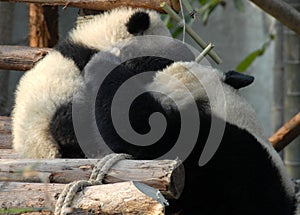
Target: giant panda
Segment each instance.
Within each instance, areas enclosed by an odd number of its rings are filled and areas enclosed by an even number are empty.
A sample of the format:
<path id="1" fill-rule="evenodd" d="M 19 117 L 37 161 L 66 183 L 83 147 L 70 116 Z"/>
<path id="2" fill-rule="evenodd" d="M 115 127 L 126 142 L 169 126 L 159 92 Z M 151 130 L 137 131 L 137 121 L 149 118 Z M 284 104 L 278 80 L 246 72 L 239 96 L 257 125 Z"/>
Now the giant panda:
<path id="1" fill-rule="evenodd" d="M 68 129 L 70 124 L 70 117 L 68 114 L 71 108 L 72 97 L 74 93 L 83 83 L 82 70 L 86 64 L 94 54 L 100 51 L 104 51 L 113 45 L 129 38 L 139 35 L 161 35 L 171 37 L 170 33 L 160 18 L 160 15 L 154 11 L 141 9 L 133 9 L 129 7 L 120 7 L 99 15 L 95 15 L 93 19 L 81 24 L 69 33 L 66 39 L 61 42 L 43 59 L 32 69 L 25 74 L 21 79 L 17 88 L 15 104 L 12 115 L 13 147 L 22 157 L 33 158 L 81 157 L 84 156 L 79 146 L 74 144 L 74 134 L 72 129 Z M 62 131 L 56 126 L 56 118 L 59 118 L 61 127 L 66 129 Z M 64 139 L 59 139 L 62 134 Z M 61 121 L 62 117 L 65 121 Z"/>
<path id="2" fill-rule="evenodd" d="M 191 112 L 196 104 L 198 117 L 201 123 L 195 144 L 187 158 L 183 159 L 185 170 L 185 184 L 183 192 L 178 200 L 171 201 L 165 212 L 168 213 L 215 215 L 219 214 L 230 215 L 263 215 L 267 214 L 284 215 L 295 215 L 295 206 L 293 186 L 286 173 L 280 158 L 264 136 L 254 111 L 238 92 L 239 88 L 249 85 L 253 80 L 252 78 L 232 71 L 224 74 L 209 66 L 190 61 L 175 62 L 169 59 L 150 56 L 134 58 L 120 64 L 106 77 L 97 94 L 95 105 L 96 124 L 100 134 L 113 152 L 130 154 L 137 159 L 156 159 L 171 150 L 175 145 L 182 126 L 181 114 Z M 86 83 L 85 75 L 93 68 L 100 53 L 111 52 L 110 47 L 122 40 L 138 35 L 153 34 L 170 36 L 156 13 L 140 9 L 136 10 L 122 8 L 100 15 L 94 20 L 71 32 L 68 39 L 62 43 L 33 69 L 23 77 L 18 88 L 15 108 L 13 114 L 13 124 L 14 146 L 24 157 L 43 158 L 68 157 L 72 158 L 85 156 L 77 142 L 72 122 L 72 108 L 73 94 L 85 87 Z M 111 108 L 114 96 L 120 86 L 134 75 L 154 70 L 156 74 L 144 83 L 136 83 L 137 87 L 147 90 L 132 102 L 129 112 L 132 128 L 139 133 L 145 134 L 151 130 L 149 119 L 152 113 L 160 112 L 164 115 L 167 125 L 165 132 L 156 143 L 143 147 L 135 145 L 121 138 L 112 121 Z M 198 163 L 209 135 L 213 118 L 225 126 L 220 145 L 211 159 L 203 167 Z M 209 97 L 205 87 L 221 85 L 222 91 L 216 90 Z M 218 99 L 223 96 L 227 106 Z M 116 110 L 122 112 L 123 107 L 119 106 Z M 97 30 L 97 22 L 101 26 Z"/>
<path id="3" fill-rule="evenodd" d="M 174 145 L 182 128 L 181 113 L 194 111 L 191 107 L 195 101 L 200 121 L 199 131 L 196 144 L 187 158 L 183 160 L 185 171 L 185 187 L 179 200 L 171 202 L 171 206 L 167 207 L 167 215 L 180 211 L 180 214 L 227 215 L 263 215 L 267 214 L 286 215 L 295 214 L 294 187 L 285 170 L 280 157 L 264 135 L 260 124 L 253 109 L 240 94 L 238 89 L 247 86 L 253 82 L 254 77 L 232 71 L 223 73 L 207 65 L 199 64 L 195 62 L 172 62 L 164 69 L 155 72 L 153 78 L 142 84 L 136 83 L 139 88 L 146 88 L 146 92 L 137 97 L 131 104 L 129 115 L 133 129 L 142 134 L 149 132 L 152 128 L 149 122 L 151 114 L 158 112 L 163 114 L 167 122 L 167 126 L 163 135 L 157 142 L 148 146 L 137 146 L 122 138 L 116 129 L 112 119 L 112 105 L 115 94 L 121 85 L 137 74 L 151 71 L 147 65 L 156 65 L 150 62 L 158 59 L 146 58 L 137 58 L 127 61 L 115 68 L 103 82 L 98 91 L 95 108 L 97 126 L 105 142 L 113 152 L 130 154 L 139 159 L 154 159 L 169 151 Z M 225 127 L 219 147 L 211 159 L 203 166 L 199 166 L 199 160 L 206 144 L 212 124 L 212 117 L 217 119 L 218 123 L 224 123 Z M 87 71 L 92 70 L 98 59 L 96 55 L 87 66 Z M 123 113 L 124 106 L 117 106 L 115 111 Z M 189 143 L 184 141 L 185 146 L 189 148 Z M 210 93 L 206 92 L 208 87 L 212 89 Z M 127 133 L 130 128 L 123 128 Z M 221 88 L 215 87 L 220 84 Z"/>

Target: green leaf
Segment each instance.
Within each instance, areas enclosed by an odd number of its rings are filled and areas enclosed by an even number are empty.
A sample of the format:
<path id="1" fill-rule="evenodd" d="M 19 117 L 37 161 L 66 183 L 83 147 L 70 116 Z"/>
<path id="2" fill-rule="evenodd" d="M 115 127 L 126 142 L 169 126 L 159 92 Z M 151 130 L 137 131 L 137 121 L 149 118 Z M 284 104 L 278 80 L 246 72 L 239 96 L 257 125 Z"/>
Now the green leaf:
<path id="1" fill-rule="evenodd" d="M 207 4 L 208 0 L 198 0 L 198 2 L 202 5 L 203 5 Z"/>
<path id="2" fill-rule="evenodd" d="M 176 38 L 183 32 L 183 28 L 181 27 L 177 27 L 172 33 L 172 37 L 175 38 Z"/>
<path id="3" fill-rule="evenodd" d="M 201 14 L 202 21 L 204 25 L 206 25 L 208 21 L 209 17 L 209 16 L 219 5 L 224 6 L 224 1 L 222 0 L 211 0 L 208 2 L 199 9 L 198 8 L 198 13 Z"/>
<path id="4" fill-rule="evenodd" d="M 189 0 L 182 0 L 182 3 L 185 8 L 188 12 L 190 12 L 194 9 L 193 8 L 192 4 L 193 2 Z"/>
<path id="5" fill-rule="evenodd" d="M 234 4 L 236 9 L 243 12 L 245 9 L 243 0 L 233 0 Z"/>
<path id="6" fill-rule="evenodd" d="M 272 40 L 274 40 L 275 37 L 272 33 L 271 35 L 270 33 L 269 38 L 261 47 L 261 48 L 254 51 L 247 56 L 246 57 L 245 59 L 240 62 L 236 68 L 236 71 L 241 72 L 243 72 L 248 69 L 251 65 L 256 59 L 257 57 L 262 56 L 265 52 L 266 50 L 269 46 Z"/>
<path id="7" fill-rule="evenodd" d="M 209 15 L 210 13 L 208 8 L 207 10 L 203 11 L 202 16 L 202 21 L 204 25 L 206 25 L 208 20 Z"/>
<path id="8" fill-rule="evenodd" d="M 261 50 L 262 49 L 259 49 L 255 51 L 250 54 L 241 62 L 240 62 L 236 68 L 236 71 L 240 72 L 244 72 L 255 60 L 257 57 L 262 55 L 263 54 Z"/>

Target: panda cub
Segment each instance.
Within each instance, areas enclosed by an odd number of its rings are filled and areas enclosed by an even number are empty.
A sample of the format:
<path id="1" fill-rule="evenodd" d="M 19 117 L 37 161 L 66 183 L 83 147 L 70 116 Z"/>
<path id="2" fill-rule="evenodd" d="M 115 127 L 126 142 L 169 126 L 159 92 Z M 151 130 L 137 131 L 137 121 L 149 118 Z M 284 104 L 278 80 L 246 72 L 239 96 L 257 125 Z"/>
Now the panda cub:
<path id="1" fill-rule="evenodd" d="M 105 51 L 115 44 L 138 35 L 159 35 L 171 37 L 170 33 L 160 18 L 160 15 L 154 11 L 141 9 L 123 8 L 118 8 L 96 16 L 92 20 L 82 24 L 70 32 L 66 39 L 58 44 L 51 52 L 32 69 L 23 76 L 17 88 L 15 105 L 12 116 L 13 124 L 13 145 L 16 151 L 24 157 L 33 158 L 84 157 L 80 148 L 76 142 L 75 134 L 72 128 L 71 109 L 72 96 L 83 84 L 82 70 L 94 54 L 100 51 Z"/>

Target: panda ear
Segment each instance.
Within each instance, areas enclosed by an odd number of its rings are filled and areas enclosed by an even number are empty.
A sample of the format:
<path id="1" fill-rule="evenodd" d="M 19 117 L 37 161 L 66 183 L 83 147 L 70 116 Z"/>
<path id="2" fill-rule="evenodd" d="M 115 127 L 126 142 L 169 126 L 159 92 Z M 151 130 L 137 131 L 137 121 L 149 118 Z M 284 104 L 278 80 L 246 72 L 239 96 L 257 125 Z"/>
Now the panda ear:
<path id="1" fill-rule="evenodd" d="M 239 89 L 245 87 L 249 85 L 254 82 L 254 77 L 249 75 L 244 74 L 234 71 L 230 71 L 226 73 L 225 76 L 224 82 L 229 85 L 236 89 Z"/>
<path id="2" fill-rule="evenodd" d="M 136 35 L 140 35 L 149 28 L 150 24 L 150 18 L 148 13 L 141 11 L 137 11 L 139 12 L 136 12 L 130 17 L 128 22 L 126 23 L 127 31 L 131 34 Z"/>

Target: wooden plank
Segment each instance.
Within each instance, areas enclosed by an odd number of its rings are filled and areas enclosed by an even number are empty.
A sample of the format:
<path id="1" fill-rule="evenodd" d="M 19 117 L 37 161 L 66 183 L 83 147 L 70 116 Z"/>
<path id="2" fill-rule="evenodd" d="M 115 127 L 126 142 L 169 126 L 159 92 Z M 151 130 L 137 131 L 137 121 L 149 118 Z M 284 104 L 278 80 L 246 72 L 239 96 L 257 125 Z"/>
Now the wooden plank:
<path id="1" fill-rule="evenodd" d="M 164 12 L 160 6 L 160 4 L 162 0 L 0 0 L 1 1 L 13 2 L 32 3 L 42 4 L 43 5 L 60 6 L 69 7 L 67 6 L 82 8 L 98 10 L 109 10 L 117 7 L 126 6 L 135 7 L 135 8 L 139 7 L 143 8 L 156 10 L 162 13 L 164 13 Z M 179 11 L 179 0 L 163 0 L 165 2 L 173 8 L 174 10 Z"/>
<path id="2" fill-rule="evenodd" d="M 150 197 L 146 189 L 141 189 L 135 182 L 129 181 L 113 184 L 109 184 L 86 187 L 81 191 L 77 192 L 72 202 L 71 209 L 72 207 L 72 214 L 122 214 L 160 215 L 164 215 L 164 206 L 159 202 Z M 11 214 L 8 209 L 25 208 L 34 210 L 54 211 L 50 209 L 54 207 L 58 197 L 65 185 L 61 184 L 31 183 L 20 183 L 14 182 L 8 183 L 4 182 L 0 182 L 0 186 L 1 190 L 0 195 L 1 214 Z"/>
<path id="3" fill-rule="evenodd" d="M 2 45 L 4 46 L 0 46 L 0 69 L 9 70 L 16 70 L 25 71 L 30 69 L 49 52 L 52 49 L 44 48 L 32 48 L 24 46 L 10 46 Z"/>
<path id="4" fill-rule="evenodd" d="M 78 180 L 88 180 L 92 170 L 97 161 L 96 159 L 53 159 L 45 160 L 23 159 L 18 160 L 14 159 L 2 159 L 0 163 L 0 181 L 35 182 L 43 182 L 47 181 L 53 183 L 69 183 Z M 133 180 L 135 181 L 139 181 L 161 191 L 168 199 L 177 199 L 180 195 L 184 186 L 184 168 L 180 161 L 172 160 L 123 160 L 114 165 L 110 170 L 104 179 L 104 183 L 113 183 Z"/>

